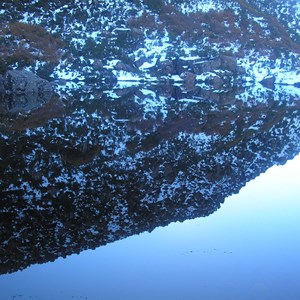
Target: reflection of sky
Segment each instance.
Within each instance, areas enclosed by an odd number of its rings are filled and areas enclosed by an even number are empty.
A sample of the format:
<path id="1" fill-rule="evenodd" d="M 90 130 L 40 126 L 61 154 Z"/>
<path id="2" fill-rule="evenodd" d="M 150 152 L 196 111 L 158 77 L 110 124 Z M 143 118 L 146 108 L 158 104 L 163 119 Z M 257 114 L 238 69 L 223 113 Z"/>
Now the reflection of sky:
<path id="1" fill-rule="evenodd" d="M 224 205 L 214 214 L 209 217 L 181 223 L 175 223 L 167 227 L 154 230 L 151 234 L 147 233 L 125 239 L 103 247 L 51 263 L 42 265 L 37 265 L 20 272 L 9 275 L 0 276 L 0 299 L 32 299 L 47 300 L 84 299 L 95 300 L 118 299 L 122 300 L 131 299 L 148 300 L 231 299 L 300 299 L 300 160 L 299 156 L 284 166 L 274 167 L 242 189 L 239 195 L 235 195 L 227 199 Z"/>

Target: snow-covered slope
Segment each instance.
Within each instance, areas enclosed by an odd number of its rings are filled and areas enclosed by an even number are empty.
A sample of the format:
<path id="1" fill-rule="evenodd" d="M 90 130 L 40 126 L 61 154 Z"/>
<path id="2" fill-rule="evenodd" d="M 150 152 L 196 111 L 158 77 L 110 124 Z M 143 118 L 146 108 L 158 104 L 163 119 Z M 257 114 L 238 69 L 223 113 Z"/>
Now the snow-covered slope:
<path id="1" fill-rule="evenodd" d="M 300 11 L 300 2 L 297 0 L 293 0 L 287 1 L 283 0 L 269 1 L 267 6 L 264 2 L 265 1 L 249 0 L 247 1 L 252 5 L 254 5 L 263 12 L 265 12 L 271 15 L 279 21 L 288 31 L 293 39 L 300 43 L 300 29 L 299 25 Z"/>
<path id="2" fill-rule="evenodd" d="M 203 81 L 211 75 L 218 75 L 224 71 L 230 78 L 225 79 L 227 85 L 238 78 L 242 81 L 258 81 L 269 75 L 275 76 L 277 83 L 281 82 L 277 77 L 278 73 L 290 72 L 299 70 L 299 5 L 295 0 L 283 1 L 245 1 L 241 0 L 229 1 L 219 0 L 183 1 L 167 0 L 154 1 L 110 1 L 106 0 L 98 1 L 47 1 L 38 0 L 12 4 L 3 0 L 0 6 L 0 20 L 2 24 L 2 69 L 26 65 L 39 74 L 55 79 L 61 79 L 69 81 L 98 81 L 102 79 L 115 84 L 115 76 L 121 81 L 136 80 L 158 81 L 165 78 L 173 80 L 185 76 L 186 72 L 193 73 L 198 81 Z M 12 22 L 16 28 L 16 22 L 39 25 L 63 42 L 63 46 L 57 42 L 57 48 L 59 61 L 48 58 L 33 42 L 34 37 L 28 35 L 25 42 L 17 29 L 11 30 Z M 240 67 L 227 70 L 227 65 L 214 64 L 214 60 L 221 55 L 236 58 L 235 64 Z M 16 46 L 12 49 L 16 54 L 4 52 L 8 39 L 15 40 Z M 205 68 L 196 68 L 206 62 L 212 62 L 208 75 Z M 34 51 L 40 51 L 41 55 L 34 55 Z M 294 81 L 300 82 L 297 73 Z M 23 48 L 31 50 L 26 52 Z"/>

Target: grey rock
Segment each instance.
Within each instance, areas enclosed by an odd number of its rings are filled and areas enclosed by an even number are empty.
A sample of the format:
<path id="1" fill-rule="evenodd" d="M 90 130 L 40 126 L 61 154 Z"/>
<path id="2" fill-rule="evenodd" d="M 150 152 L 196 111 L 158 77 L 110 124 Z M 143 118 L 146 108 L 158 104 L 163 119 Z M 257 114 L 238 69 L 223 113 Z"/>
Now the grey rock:
<path id="1" fill-rule="evenodd" d="M 115 66 L 115 69 L 121 71 L 132 72 L 136 72 L 137 70 L 127 64 L 126 64 L 122 62 L 118 62 Z"/>
<path id="2" fill-rule="evenodd" d="M 176 74 L 176 72 L 174 64 L 171 60 L 165 60 L 163 61 L 159 61 L 157 65 L 157 70 L 159 75 L 163 76 L 174 75 Z"/>
<path id="3" fill-rule="evenodd" d="M 222 87 L 224 83 L 224 82 L 219 76 L 215 76 L 213 77 L 209 80 L 209 84 L 216 90 L 218 90 L 222 89 Z"/>
<path id="4" fill-rule="evenodd" d="M 22 70 L 11 70 L 6 73 L 2 78 L 2 82 L 4 89 L 7 94 L 11 93 L 19 95 L 31 93 L 36 94 L 41 94 L 47 92 L 52 92 L 52 88 L 51 84 L 47 81 L 28 71 Z"/>
<path id="5" fill-rule="evenodd" d="M 28 71 L 22 70 L 13 70 L 9 71 L 0 78 L 0 91 L 2 95 L 1 106 L 4 107 L 7 112 L 12 114 L 19 113 L 27 112 L 31 111 L 40 107 L 51 99 L 52 95 L 52 88 L 51 84 L 47 81 Z"/>
<path id="6" fill-rule="evenodd" d="M 275 77 L 273 76 L 269 76 L 271 77 L 267 77 L 260 81 L 261 84 L 265 87 L 269 89 L 274 89 L 275 85 Z"/>
<path id="7" fill-rule="evenodd" d="M 212 60 L 206 61 L 201 62 L 195 61 L 193 66 L 192 66 L 194 74 L 200 74 L 208 72 L 213 72 L 217 70 L 222 70 L 227 71 L 233 74 L 236 74 L 243 71 L 239 68 L 237 64 L 237 60 L 235 57 L 222 55 Z"/>
<path id="8" fill-rule="evenodd" d="M 98 70 L 99 68 L 99 70 L 103 69 L 103 64 L 101 60 L 99 59 L 95 59 L 92 65 L 94 68 Z"/>
<path id="9" fill-rule="evenodd" d="M 300 88 L 300 82 L 296 82 L 295 84 L 294 82 L 294 86 L 298 88 Z"/>
<path id="10" fill-rule="evenodd" d="M 220 62 L 221 69 L 229 71 L 234 74 L 238 73 L 238 69 L 239 70 L 237 65 L 237 61 L 236 57 L 230 56 L 221 55 L 219 58 Z"/>
<path id="11" fill-rule="evenodd" d="M 186 91 L 187 90 L 193 90 L 195 86 L 196 80 L 196 75 L 194 73 L 188 72 L 183 72 L 180 76 L 184 81 Z"/>
<path id="12" fill-rule="evenodd" d="M 152 61 L 152 60 L 145 57 L 142 57 L 135 61 L 135 63 L 134 63 L 137 68 L 141 67 L 144 63 L 151 63 Z"/>

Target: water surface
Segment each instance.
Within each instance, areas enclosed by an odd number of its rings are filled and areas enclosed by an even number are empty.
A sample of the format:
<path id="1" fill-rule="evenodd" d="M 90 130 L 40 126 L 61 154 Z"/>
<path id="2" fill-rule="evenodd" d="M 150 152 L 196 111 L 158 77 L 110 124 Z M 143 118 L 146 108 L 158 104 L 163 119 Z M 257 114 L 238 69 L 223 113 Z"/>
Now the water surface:
<path id="1" fill-rule="evenodd" d="M 274 165 L 284 164 L 299 153 L 300 102 L 297 98 L 269 91 L 256 97 L 244 99 L 245 91 L 233 91 L 215 96 L 205 91 L 183 92 L 176 87 L 139 87 L 114 91 L 86 90 L 80 93 L 55 95 L 46 103 L 37 103 L 34 109 L 16 114 L 11 101 L 3 108 L 1 130 L 1 247 L 0 251 L 1 273 L 17 272 L 0 277 L 7 299 L 36 297 L 40 299 L 162 299 L 222 299 L 222 293 L 231 299 L 254 299 L 259 294 L 268 299 L 298 299 L 299 293 L 297 286 L 299 261 L 294 250 L 299 248 L 299 240 L 296 235 L 299 213 L 297 184 L 287 189 L 297 174 L 292 168 L 298 163 L 298 158 L 283 168 L 271 170 L 248 185 L 236 196 L 228 197 L 239 192 L 244 185 Z M 279 180 L 272 182 L 272 172 L 278 172 Z M 61 258 L 81 251 L 80 256 L 72 256 L 65 260 Z M 172 223 L 197 218 L 194 222 Z M 162 229 L 154 229 L 171 223 L 169 227 Z M 138 236 L 134 235 L 146 231 L 154 231 Z M 54 263 L 37 265 L 54 260 Z M 97 248 L 97 251 L 82 251 Z"/>

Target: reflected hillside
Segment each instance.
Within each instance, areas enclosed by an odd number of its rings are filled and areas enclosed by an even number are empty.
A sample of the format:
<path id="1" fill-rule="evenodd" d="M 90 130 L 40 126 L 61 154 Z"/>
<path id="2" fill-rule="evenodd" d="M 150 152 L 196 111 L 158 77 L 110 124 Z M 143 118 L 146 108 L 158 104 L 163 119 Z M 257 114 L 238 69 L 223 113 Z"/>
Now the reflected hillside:
<path id="1" fill-rule="evenodd" d="M 55 95 L 43 102 L 36 100 L 28 101 L 34 109 L 15 114 L 19 107 L 1 105 L 0 182 L 1 199 L 0 204 L 0 273 L 13 272 L 37 263 L 43 263 L 96 247 L 176 221 L 208 216 L 218 209 L 226 197 L 239 191 L 246 183 L 275 164 L 283 164 L 300 152 L 300 101 L 296 94 L 276 90 L 242 87 L 238 89 L 218 92 L 198 87 L 189 90 L 167 83 L 163 85 L 127 87 L 108 91 L 85 86 L 79 91 L 71 93 L 62 89 Z M 32 101 L 37 101 L 40 105 L 34 105 Z"/>

